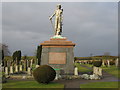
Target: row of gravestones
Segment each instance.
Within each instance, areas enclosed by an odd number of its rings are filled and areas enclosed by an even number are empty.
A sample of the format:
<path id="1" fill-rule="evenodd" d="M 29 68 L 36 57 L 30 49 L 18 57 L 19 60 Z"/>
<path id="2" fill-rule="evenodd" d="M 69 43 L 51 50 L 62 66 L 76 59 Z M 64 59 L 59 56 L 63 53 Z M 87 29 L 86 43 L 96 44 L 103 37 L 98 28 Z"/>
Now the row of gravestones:
<path id="1" fill-rule="evenodd" d="M 93 70 L 93 74 L 95 74 L 101 76 L 102 76 L 102 68 L 98 67 L 95 67 L 94 65 Z M 74 70 L 74 75 L 78 75 L 78 68 L 76 66 Z"/>
<path id="2" fill-rule="evenodd" d="M 80 64 L 84 63 L 85 64 L 89 64 L 89 61 L 88 63 L 89 59 L 88 61 L 86 60 L 82 61 L 79 61 Z M 115 61 L 115 66 L 118 67 L 118 57 Z M 107 66 L 110 67 L 110 60 L 106 60 L 107 62 Z M 102 66 L 105 66 L 105 60 L 102 60 Z"/>
<path id="3" fill-rule="evenodd" d="M 119 63 L 118 59 L 118 57 L 115 61 L 115 65 L 117 68 Z M 110 67 L 110 60 L 107 60 L 107 66 Z M 103 59 L 102 66 L 105 66 L 105 61 Z"/>
<path id="4" fill-rule="evenodd" d="M 33 74 L 32 73 L 32 69 L 35 68 L 39 67 L 40 66 L 36 64 L 36 67 L 33 67 L 33 64 L 35 64 L 35 61 L 34 63 L 32 58 L 31 60 L 21 60 L 19 64 L 16 63 L 18 62 L 5 61 L 5 63 L 3 64 L 6 64 L 2 67 L 2 71 L 5 72 L 5 75 L 11 75 L 15 73 L 24 72 L 28 74 L 29 75 Z"/>
<path id="5" fill-rule="evenodd" d="M 95 67 L 94 65 L 93 70 L 93 74 L 91 75 L 85 74 L 81 75 L 80 74 L 81 78 L 88 79 L 92 79 L 90 80 L 95 79 L 101 79 L 103 76 L 102 72 L 102 68 L 100 67 Z M 74 75 L 79 76 L 78 73 L 78 68 L 76 66 L 74 70 Z M 116 68 L 117 66 L 118 68 L 119 64 L 118 57 L 115 61 Z M 111 61 L 107 60 L 108 67 L 110 67 L 110 62 Z M 104 65 L 104 60 L 102 63 L 103 67 Z M 84 64 L 87 63 L 85 60 Z M 82 63 L 82 62 L 81 61 L 81 63 Z"/>
<path id="6" fill-rule="evenodd" d="M 78 72 L 78 68 L 76 66 L 74 70 L 74 74 L 76 77 L 77 75 L 79 79 L 80 76 L 80 78 L 93 80 L 100 79 L 102 79 L 103 75 L 102 74 L 102 68 L 100 67 L 95 67 L 94 65 L 93 70 L 93 74 L 89 75 L 90 74 L 85 74 L 79 75 Z"/>

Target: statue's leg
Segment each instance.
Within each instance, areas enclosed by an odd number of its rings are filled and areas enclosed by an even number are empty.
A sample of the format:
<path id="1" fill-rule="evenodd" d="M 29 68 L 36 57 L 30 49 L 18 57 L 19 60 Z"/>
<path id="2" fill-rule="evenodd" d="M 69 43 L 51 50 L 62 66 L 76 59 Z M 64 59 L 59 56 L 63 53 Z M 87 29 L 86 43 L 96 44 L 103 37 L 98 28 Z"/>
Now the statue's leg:
<path id="1" fill-rule="evenodd" d="M 60 34 L 61 28 L 61 19 L 59 17 L 58 24 L 58 35 L 62 35 Z"/>
<path id="2" fill-rule="evenodd" d="M 58 35 L 59 27 L 58 29 L 59 20 L 59 16 L 56 20 L 56 34 L 54 35 Z"/>
<path id="3" fill-rule="evenodd" d="M 57 35 L 58 23 L 58 18 L 56 16 L 55 23 L 55 35 Z"/>

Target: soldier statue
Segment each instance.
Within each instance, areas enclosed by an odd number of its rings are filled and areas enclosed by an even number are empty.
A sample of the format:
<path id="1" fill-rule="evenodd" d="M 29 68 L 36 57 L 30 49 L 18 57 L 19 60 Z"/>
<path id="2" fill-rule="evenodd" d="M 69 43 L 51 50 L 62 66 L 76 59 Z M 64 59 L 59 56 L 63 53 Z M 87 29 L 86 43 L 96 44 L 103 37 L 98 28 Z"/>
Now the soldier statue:
<path id="1" fill-rule="evenodd" d="M 63 15 L 63 9 L 61 9 L 61 5 L 59 3 L 57 6 L 57 9 L 55 10 L 53 15 L 48 18 L 50 19 L 51 21 L 53 17 L 56 16 L 55 19 L 55 26 L 54 27 L 55 31 L 55 35 L 61 35 L 62 31 L 62 27 Z"/>

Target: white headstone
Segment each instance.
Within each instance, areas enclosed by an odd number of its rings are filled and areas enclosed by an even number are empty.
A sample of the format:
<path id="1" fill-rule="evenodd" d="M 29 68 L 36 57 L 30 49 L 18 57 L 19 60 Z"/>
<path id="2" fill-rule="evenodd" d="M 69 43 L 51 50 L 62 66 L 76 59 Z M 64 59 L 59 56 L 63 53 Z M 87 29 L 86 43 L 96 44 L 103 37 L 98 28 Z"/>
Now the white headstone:
<path id="1" fill-rule="evenodd" d="M 55 80 L 58 80 L 58 76 L 60 75 L 56 74 Z"/>
<path id="2" fill-rule="evenodd" d="M 22 79 L 26 79 L 26 76 L 23 76 Z"/>
<path id="3" fill-rule="evenodd" d="M 117 68 L 118 66 L 118 57 L 115 61 L 115 64 Z"/>
<path id="4" fill-rule="evenodd" d="M 97 69 L 94 65 L 93 70 L 93 74 L 96 74 Z"/>
<path id="5" fill-rule="evenodd" d="M 36 65 L 36 68 L 40 67 L 38 66 L 40 65 Z"/>
<path id="6" fill-rule="evenodd" d="M 20 65 L 20 71 L 22 71 L 22 65 Z"/>
<path id="7" fill-rule="evenodd" d="M 8 75 L 8 67 L 5 67 L 5 74 Z"/>
<path id="8" fill-rule="evenodd" d="M 76 66 L 74 70 L 74 75 L 78 75 L 78 68 Z"/>
<path id="9" fill-rule="evenodd" d="M 108 60 L 107 59 L 108 67 L 110 67 L 110 61 Z"/>
<path id="10" fill-rule="evenodd" d="M 18 66 L 16 64 L 15 68 L 15 72 L 18 72 Z"/>
<path id="11" fill-rule="evenodd" d="M 28 75 L 31 75 L 31 69 L 32 68 L 28 67 Z"/>
<path id="12" fill-rule="evenodd" d="M 98 70 L 98 75 L 101 76 L 102 76 L 102 68 L 99 67 Z"/>
<path id="13" fill-rule="evenodd" d="M 104 60 L 102 60 L 102 66 L 105 66 Z"/>
<path id="14" fill-rule="evenodd" d="M 95 67 L 94 65 L 93 70 L 93 74 L 97 75 L 102 76 L 102 68 L 98 67 Z"/>
<path id="15" fill-rule="evenodd" d="M 13 66 L 10 66 L 10 74 L 13 74 Z"/>
<path id="16" fill-rule="evenodd" d="M 33 59 L 31 59 L 30 66 L 31 68 L 33 64 Z"/>

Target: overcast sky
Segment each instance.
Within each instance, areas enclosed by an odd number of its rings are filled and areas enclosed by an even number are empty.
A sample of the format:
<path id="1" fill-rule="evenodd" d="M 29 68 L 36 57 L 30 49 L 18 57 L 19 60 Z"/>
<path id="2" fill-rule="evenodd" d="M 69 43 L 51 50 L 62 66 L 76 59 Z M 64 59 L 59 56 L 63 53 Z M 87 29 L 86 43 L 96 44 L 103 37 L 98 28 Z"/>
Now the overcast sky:
<path id="1" fill-rule="evenodd" d="M 40 43 L 44 41 L 49 40 L 53 35 L 53 30 L 49 19 L 48 19 L 53 13 L 56 8 L 56 4 L 61 4 L 64 11 L 63 15 L 64 15 L 63 27 L 63 31 L 62 36 L 67 37 L 67 39 L 77 44 L 76 45 L 74 49 L 75 56 L 81 56 L 79 57 L 86 56 L 90 56 L 91 52 L 94 55 L 102 55 L 106 52 L 110 52 L 111 55 L 117 55 L 118 53 L 118 3 L 116 2 L 88 2 L 82 3 L 84 2 L 70 3 L 52 3 L 48 2 L 44 3 L 40 2 L 34 2 L 28 3 L 30 2 L 18 3 L 13 2 L 15 3 L 3 3 L 2 6 L 2 16 L 3 14 L 2 21 L 2 42 L 8 45 L 9 47 L 10 52 L 12 53 L 17 50 L 21 50 L 22 51 L 22 55 L 34 55 L 35 50 Z M 54 18 L 53 21 L 54 23 Z"/>

